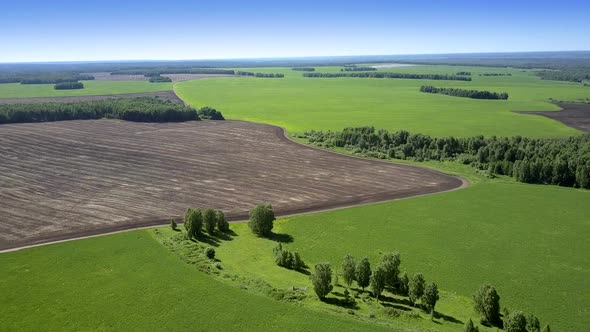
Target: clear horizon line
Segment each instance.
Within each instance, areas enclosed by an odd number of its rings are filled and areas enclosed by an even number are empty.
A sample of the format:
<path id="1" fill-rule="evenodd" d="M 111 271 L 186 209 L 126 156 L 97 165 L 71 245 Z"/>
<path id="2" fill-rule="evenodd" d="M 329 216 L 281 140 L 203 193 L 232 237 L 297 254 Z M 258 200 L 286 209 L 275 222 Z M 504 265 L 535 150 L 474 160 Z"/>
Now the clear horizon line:
<path id="1" fill-rule="evenodd" d="M 248 60 L 252 61 L 257 60 L 278 60 L 283 59 L 287 60 L 323 58 L 335 58 L 358 57 L 416 56 L 441 56 L 456 55 L 499 54 L 539 53 L 555 53 L 578 52 L 590 52 L 590 50 L 578 49 L 580 50 L 566 50 L 552 51 L 542 50 L 520 51 L 503 51 L 499 52 L 495 51 L 475 52 L 443 53 L 408 53 L 386 54 L 367 54 L 345 55 L 320 55 L 298 56 L 257 57 L 245 57 L 241 58 L 237 57 L 204 58 L 168 59 L 132 59 L 90 60 L 67 60 L 45 61 L 0 61 L 0 65 L 7 64 L 52 64 L 75 63 L 91 63 L 144 62 L 174 62 L 207 61 L 229 61 Z"/>

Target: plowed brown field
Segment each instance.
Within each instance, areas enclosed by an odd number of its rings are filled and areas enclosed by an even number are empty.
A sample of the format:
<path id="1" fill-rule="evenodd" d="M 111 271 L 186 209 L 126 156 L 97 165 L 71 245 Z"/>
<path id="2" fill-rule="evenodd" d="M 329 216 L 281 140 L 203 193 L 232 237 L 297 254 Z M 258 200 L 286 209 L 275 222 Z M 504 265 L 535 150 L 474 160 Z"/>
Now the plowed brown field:
<path id="1" fill-rule="evenodd" d="M 207 207 L 223 209 L 231 220 L 247 219 L 247 211 L 259 202 L 272 202 L 277 214 L 284 215 L 386 200 L 453 189 L 464 185 L 461 179 L 421 168 L 350 157 L 308 147 L 292 142 L 285 137 L 282 129 L 274 126 L 237 121 L 207 121 L 176 123 L 136 123 L 113 120 L 85 120 L 47 123 L 0 125 L 0 249 L 9 248 L 131 228 L 165 223 L 170 217 L 179 217 L 187 207 Z"/>

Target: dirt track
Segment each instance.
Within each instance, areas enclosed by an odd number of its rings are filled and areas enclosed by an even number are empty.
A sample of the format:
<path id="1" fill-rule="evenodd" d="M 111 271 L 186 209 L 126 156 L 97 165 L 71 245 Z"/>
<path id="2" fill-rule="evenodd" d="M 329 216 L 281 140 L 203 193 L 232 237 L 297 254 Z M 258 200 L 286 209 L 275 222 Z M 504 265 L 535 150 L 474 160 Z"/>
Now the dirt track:
<path id="1" fill-rule="evenodd" d="M 152 97 L 156 97 L 177 102 L 183 102 L 173 91 L 162 91 L 160 92 L 134 93 L 128 94 L 99 95 L 93 96 L 77 96 L 55 97 L 18 98 L 0 98 L 0 104 L 27 103 L 54 102 L 72 102 L 87 101 L 120 98 Z"/>
<path id="2" fill-rule="evenodd" d="M 271 202 L 279 215 L 292 214 L 387 200 L 454 189 L 463 186 L 462 179 L 421 168 L 345 156 L 300 145 L 287 139 L 280 127 L 237 121 L 209 121 L 178 123 L 135 123 L 112 120 L 88 120 L 30 124 L 0 125 L 0 249 L 10 248 L 163 223 L 170 218 L 180 216 L 188 206 L 222 208 L 231 220 L 247 219 L 247 211 L 258 202 Z"/>
<path id="3" fill-rule="evenodd" d="M 547 117 L 560 122 L 566 125 L 579 130 L 587 132 L 590 132 L 590 104 L 578 103 L 558 103 L 556 104 L 563 109 L 560 111 L 517 111 L 516 113 L 524 114 L 539 115 Z"/>

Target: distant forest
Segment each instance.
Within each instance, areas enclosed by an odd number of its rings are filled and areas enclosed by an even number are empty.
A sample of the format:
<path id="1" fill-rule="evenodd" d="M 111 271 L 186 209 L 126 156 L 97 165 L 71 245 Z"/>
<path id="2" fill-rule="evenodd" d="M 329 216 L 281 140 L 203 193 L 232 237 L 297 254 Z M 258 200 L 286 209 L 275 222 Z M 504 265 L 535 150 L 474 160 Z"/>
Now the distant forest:
<path id="1" fill-rule="evenodd" d="M 52 72 L 48 73 L 40 73 L 18 74 L 4 74 L 0 73 L 0 83 L 9 83 L 32 84 L 53 84 L 65 82 L 75 82 L 81 80 L 95 80 L 94 76 L 85 74 L 71 73 Z"/>
<path id="2" fill-rule="evenodd" d="M 297 71 L 305 71 L 310 72 L 315 71 L 315 68 L 313 67 L 293 67 L 292 70 Z"/>
<path id="3" fill-rule="evenodd" d="M 71 120 L 99 119 L 103 118 L 142 122 L 175 122 L 205 119 L 223 119 L 221 113 L 209 107 L 205 107 L 199 110 L 189 107 L 182 103 L 165 100 L 155 97 L 140 97 L 138 98 L 125 98 L 65 103 L 52 103 L 0 104 L 0 124 L 13 123 L 40 122 Z"/>
<path id="4" fill-rule="evenodd" d="M 445 80 L 471 81 L 471 77 L 465 76 L 442 74 L 421 74 L 401 73 L 379 72 L 353 72 L 345 73 L 347 72 L 333 73 L 322 73 L 317 72 L 313 73 L 303 73 L 303 77 L 316 78 L 330 78 L 347 77 L 370 78 L 390 78 L 413 79 Z"/>
<path id="5" fill-rule="evenodd" d="M 508 94 L 504 92 L 500 93 L 492 92 L 485 90 L 470 90 L 455 88 L 439 88 L 431 86 L 421 86 L 420 91 L 427 93 L 442 94 L 452 96 L 469 98 L 478 99 L 495 99 L 508 100 Z"/>
<path id="6" fill-rule="evenodd" d="M 418 161 L 431 160 L 449 160 L 469 165 L 492 174 L 513 176 L 519 182 L 549 184 L 590 189 L 590 134 L 558 139 L 536 139 L 517 137 L 505 138 L 476 136 L 468 138 L 457 138 L 451 137 L 435 138 L 420 134 L 412 134 L 406 131 L 391 132 L 384 130 L 377 130 L 373 127 L 360 127 L 358 128 L 347 128 L 340 132 L 324 131 L 310 131 L 301 136 L 308 139 L 310 143 L 328 148 L 335 147 L 344 148 L 356 154 L 383 159 L 393 158 L 400 159 L 410 159 Z"/>
<path id="7" fill-rule="evenodd" d="M 284 78 L 284 74 L 280 73 L 257 73 L 245 71 L 238 71 L 237 70 L 236 75 L 243 76 L 249 76 L 261 78 Z"/>

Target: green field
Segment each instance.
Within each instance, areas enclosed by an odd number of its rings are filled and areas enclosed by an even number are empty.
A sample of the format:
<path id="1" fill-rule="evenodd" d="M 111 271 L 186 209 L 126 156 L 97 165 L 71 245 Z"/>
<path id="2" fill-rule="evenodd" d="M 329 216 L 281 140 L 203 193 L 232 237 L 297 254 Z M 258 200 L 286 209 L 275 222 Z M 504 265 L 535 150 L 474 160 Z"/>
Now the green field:
<path id="1" fill-rule="evenodd" d="M 172 90 L 172 83 L 150 83 L 147 81 L 83 81 L 84 85 L 84 89 L 74 90 L 54 90 L 54 84 L 21 84 L 17 83 L 9 84 L 0 84 L 0 98 L 21 98 L 44 97 L 79 96 L 102 95 L 149 92 L 164 91 Z"/>
<path id="2" fill-rule="evenodd" d="M 301 73 L 283 68 L 256 68 L 249 71 L 264 72 L 283 72 L 287 76 L 283 79 L 272 79 L 237 77 L 233 78 L 218 78 L 181 82 L 176 85 L 176 92 L 194 106 L 210 105 L 220 110 L 226 118 L 247 120 L 285 126 L 292 134 L 312 129 L 340 130 L 344 127 L 370 125 L 391 130 L 406 130 L 437 136 L 465 136 L 482 135 L 545 137 L 555 137 L 573 135 L 579 132 L 547 118 L 514 113 L 510 110 L 558 110 L 557 106 L 547 103 L 549 97 L 559 100 L 572 100 L 590 97 L 590 89 L 579 84 L 540 80 L 533 72 L 509 69 L 443 66 L 415 66 L 389 69 L 386 71 L 420 73 L 444 73 L 451 74 L 465 70 L 473 72 L 472 82 L 398 79 L 342 78 L 302 78 Z M 507 92 L 511 95 L 508 101 L 490 100 L 480 100 L 422 93 L 418 91 L 421 85 L 428 85 Z M 477 76 L 482 72 L 509 72 L 514 76 L 498 77 Z M 317 67 L 316 72 L 338 72 L 340 67 Z"/>
<path id="3" fill-rule="evenodd" d="M 108 236 L 64 243 L 0 255 L 0 294 L 0 325 L 4 331 L 57 331 L 72 330 L 81 331 L 114 330 L 118 331 L 249 330 L 253 331 L 283 329 L 304 331 L 315 330 L 380 330 L 380 327 L 351 318 L 319 313 L 246 292 L 207 277 L 182 261 L 163 247 L 146 231 L 135 231 Z"/>

